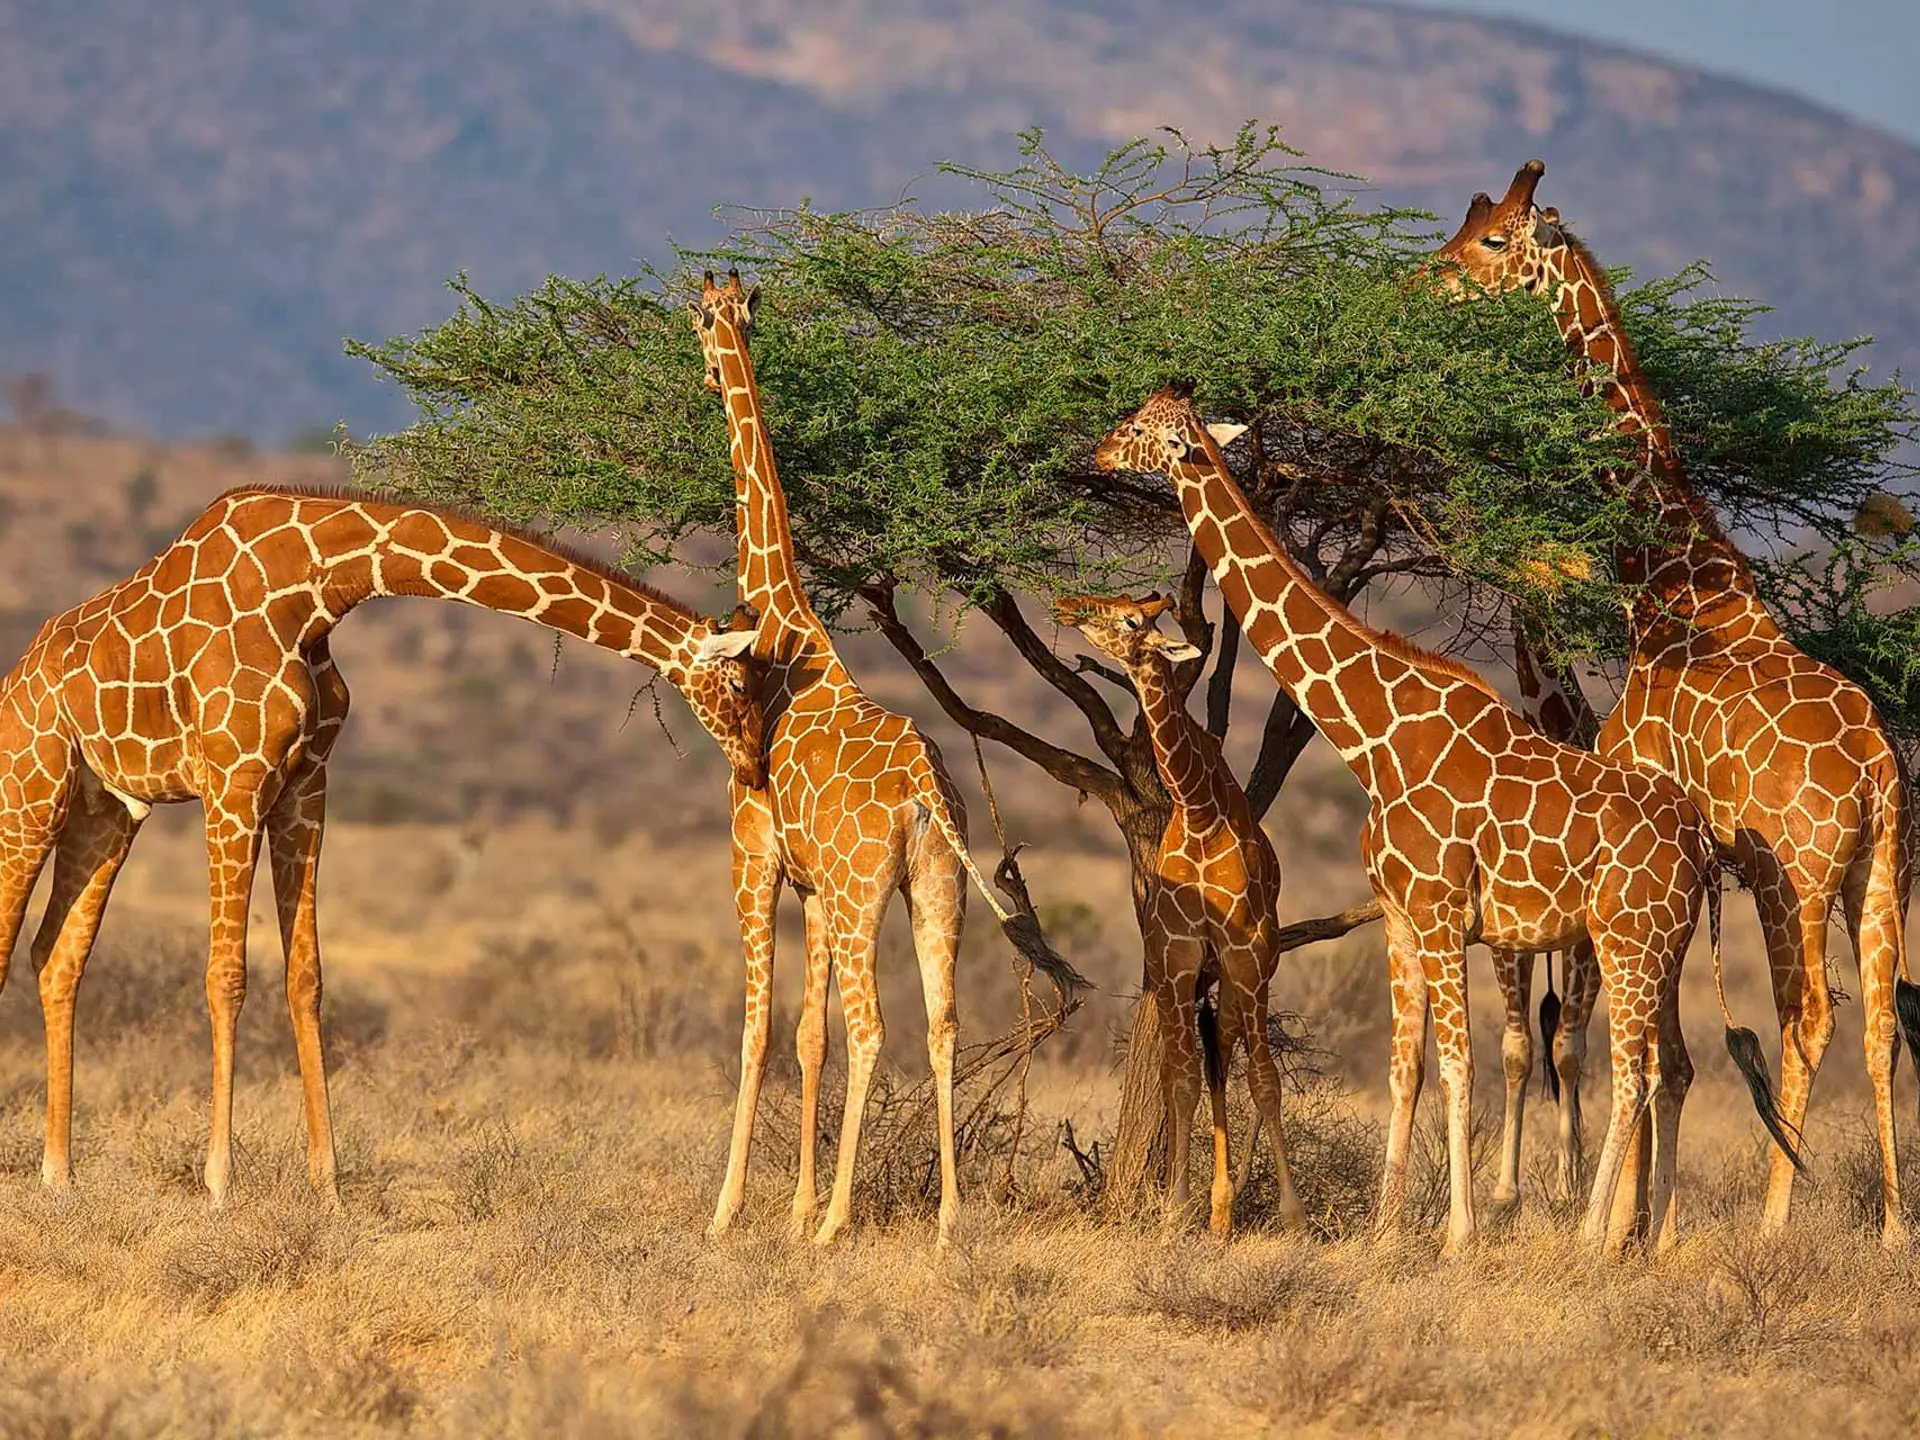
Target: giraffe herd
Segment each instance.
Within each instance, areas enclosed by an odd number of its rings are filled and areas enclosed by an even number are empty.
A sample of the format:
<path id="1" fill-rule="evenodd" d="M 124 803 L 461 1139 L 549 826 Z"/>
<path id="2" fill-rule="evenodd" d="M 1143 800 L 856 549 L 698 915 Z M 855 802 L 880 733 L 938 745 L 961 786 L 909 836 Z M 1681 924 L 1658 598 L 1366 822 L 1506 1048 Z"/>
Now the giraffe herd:
<path id="1" fill-rule="evenodd" d="M 1369 800 L 1360 853 L 1385 922 L 1392 1004 L 1388 1134 L 1376 1224 L 1399 1225 L 1430 1025 L 1444 1094 L 1450 1190 L 1446 1250 L 1476 1237 L 1466 948 L 1488 945 L 1504 1000 L 1505 1117 L 1493 1210 L 1518 1203 L 1522 1109 L 1535 1055 L 1529 1004 L 1536 954 L 1549 956 L 1541 1035 L 1559 1101 L 1558 1189 L 1569 1199 L 1582 1169 L 1579 1089 L 1589 1017 L 1605 993 L 1613 1098 L 1581 1230 L 1604 1249 L 1674 1243 L 1679 1117 L 1694 1074 L 1679 1020 L 1679 973 L 1704 904 L 1727 1040 L 1775 1144 L 1763 1221 L 1786 1222 L 1810 1088 L 1833 1029 L 1823 932 L 1838 901 L 1860 964 L 1888 1246 L 1904 1244 L 1891 1085 L 1900 1029 L 1920 1054 L 1920 996 L 1908 975 L 1903 914 L 1911 878 L 1906 791 L 1898 757 L 1864 692 L 1791 646 L 1758 601 L 1747 565 L 1687 478 L 1593 256 L 1533 199 L 1545 167 L 1529 161 L 1498 203 L 1480 193 L 1428 273 L 1459 298 L 1519 288 L 1552 307 L 1581 383 L 1606 397 L 1640 462 L 1609 477 L 1658 522 L 1655 542 L 1615 558 L 1636 591 L 1625 692 L 1604 724 L 1525 619 L 1515 619 L 1517 709 L 1468 667 L 1366 623 L 1324 593 L 1263 524 L 1225 459 L 1242 426 L 1206 423 L 1183 387 L 1160 388 L 1094 448 L 1096 470 L 1164 476 L 1246 642 L 1359 780 Z M 776 904 L 790 887 L 804 910 L 800 1150 L 791 1226 L 825 1245 L 849 1225 L 863 1112 L 884 1036 L 876 974 L 879 926 L 896 893 L 907 905 L 921 978 L 939 1132 L 939 1243 L 949 1242 L 960 1212 L 954 1133 L 955 969 L 970 881 L 1020 952 L 1067 994 L 1085 983 L 1025 915 L 1001 904 L 966 849 L 964 807 L 933 742 L 859 689 L 806 595 L 749 349 L 758 294 L 730 272 L 689 304 L 708 383 L 724 407 L 736 498 L 738 609 L 710 621 L 614 568 L 479 518 L 345 493 L 248 487 L 221 496 L 161 555 L 123 583 L 47 622 L 0 687 L 0 984 L 40 872 L 53 860 L 46 910 L 31 947 L 47 1029 L 46 1186 L 69 1186 L 74 997 L 115 880 L 152 805 L 198 798 L 205 808 L 212 912 L 206 978 L 214 1072 L 205 1184 L 215 1206 L 230 1194 L 235 1028 L 245 993 L 247 908 L 263 843 L 277 903 L 314 1189 L 339 1205 L 323 1048 L 316 890 L 330 757 L 350 707 L 327 637 L 352 608 L 375 596 L 431 595 L 522 617 L 652 667 L 680 692 L 728 760 L 734 896 L 746 969 L 740 1076 L 723 1180 L 708 1233 L 723 1236 L 739 1219 L 769 1041 Z M 1143 907 L 1147 974 L 1163 1033 L 1162 1095 L 1171 1123 L 1167 1215 L 1186 1220 L 1191 1122 L 1204 1085 L 1212 1123 L 1211 1228 L 1228 1234 L 1235 1200 L 1224 1086 L 1237 1047 L 1276 1168 L 1283 1228 L 1306 1227 L 1287 1163 L 1281 1085 L 1266 1021 L 1278 956 L 1280 865 L 1213 737 L 1187 713 L 1173 670 L 1202 654 L 1157 627 L 1169 600 L 1062 594 L 1054 618 L 1114 661 L 1136 694 L 1171 809 Z M 1720 859 L 1728 857 L 1755 893 L 1783 1043 L 1777 1101 L 1752 1034 L 1735 1026 L 1720 985 Z M 831 1190 L 818 1224 L 815 1156 L 829 986 L 837 979 L 847 1038 L 846 1098 Z"/>

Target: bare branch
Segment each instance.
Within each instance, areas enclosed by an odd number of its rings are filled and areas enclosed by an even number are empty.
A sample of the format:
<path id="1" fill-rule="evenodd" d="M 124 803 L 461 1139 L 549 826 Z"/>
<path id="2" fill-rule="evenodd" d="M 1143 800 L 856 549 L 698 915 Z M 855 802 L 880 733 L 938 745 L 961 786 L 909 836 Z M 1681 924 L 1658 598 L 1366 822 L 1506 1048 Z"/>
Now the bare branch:
<path id="1" fill-rule="evenodd" d="M 996 714 L 973 707 L 961 697 L 898 615 L 890 585 L 873 585 L 860 590 L 878 629 L 902 656 L 951 720 L 972 734 L 1005 745 L 1045 771 L 1058 782 L 1099 799 L 1111 809 L 1122 801 L 1123 783 L 1119 775 L 1084 756 L 1048 742 Z"/>
<path id="2" fill-rule="evenodd" d="M 1030 627 L 1010 592 L 999 590 L 981 609 L 998 626 L 1030 666 L 1081 710 L 1101 751 L 1117 765 L 1123 763 L 1128 740 L 1112 711 L 1089 682 L 1058 657 Z"/>
<path id="3" fill-rule="evenodd" d="M 1227 606 L 1219 629 L 1218 648 L 1207 692 L 1207 730 L 1216 737 L 1224 738 L 1229 726 L 1233 686 L 1241 635 L 1237 614 Z"/>
<path id="4" fill-rule="evenodd" d="M 1382 918 L 1382 911 L 1378 901 L 1370 901 L 1335 914 L 1292 923 L 1281 928 L 1276 939 L 1275 953 L 1285 953 L 1314 943 L 1339 938 L 1357 928 Z"/>
<path id="5" fill-rule="evenodd" d="M 1293 766 L 1316 732 L 1312 722 L 1283 691 L 1276 695 L 1265 724 L 1260 749 L 1246 786 L 1250 809 L 1256 819 L 1263 817 L 1276 799 Z"/>

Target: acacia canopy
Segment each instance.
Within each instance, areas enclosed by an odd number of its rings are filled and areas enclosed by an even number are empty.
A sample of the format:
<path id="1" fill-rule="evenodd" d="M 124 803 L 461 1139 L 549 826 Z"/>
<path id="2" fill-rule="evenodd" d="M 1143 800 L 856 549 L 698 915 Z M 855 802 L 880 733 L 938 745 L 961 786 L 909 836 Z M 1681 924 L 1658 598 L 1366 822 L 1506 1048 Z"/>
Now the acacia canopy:
<path id="1" fill-rule="evenodd" d="M 736 264 L 762 285 L 754 355 L 814 601 L 831 617 L 897 584 L 954 592 L 978 604 L 1011 591 L 1098 590 L 1162 579 L 1179 568 L 1185 538 L 1170 491 L 1154 480 L 1116 483 L 1091 469 L 1091 444 L 1161 382 L 1191 380 L 1206 410 L 1253 423 L 1248 487 L 1304 560 L 1350 597 L 1383 574 L 1420 576 L 1494 606 L 1511 596 L 1547 622 L 1552 643 L 1569 655 L 1613 653 L 1621 608 L 1606 557 L 1642 524 L 1599 472 L 1629 454 L 1602 403 L 1568 382 L 1565 352 L 1543 305 L 1524 295 L 1458 305 L 1417 279 L 1434 239 L 1428 216 L 1362 205 L 1350 180 L 1308 167 L 1270 131 L 1249 127 L 1226 147 L 1195 146 L 1175 133 L 1122 147 L 1084 175 L 1059 162 L 1031 132 L 1013 170 L 945 172 L 976 187 L 978 209 L 934 212 L 910 201 L 864 213 L 744 212 L 727 248 L 619 279 L 552 279 L 533 293 L 495 303 L 456 279 L 457 313 L 423 334 L 353 348 L 404 387 L 421 409 L 417 424 L 357 449 L 360 477 L 518 520 L 618 529 L 634 562 L 657 562 L 695 532 L 732 533 L 732 489 L 721 408 L 709 393 L 683 307 L 703 266 Z M 1697 269 L 1621 293 L 1627 321 L 1696 484 L 1747 535 L 1817 546 L 1844 541 L 1856 510 L 1887 483 L 1909 415 L 1907 391 L 1853 369 L 1859 344 L 1752 340 L 1758 305 L 1699 293 Z M 1853 595 L 1835 624 L 1814 570 L 1765 567 L 1825 622 L 1841 663 L 1889 634 Z M 1907 551 L 1873 549 L 1875 584 L 1912 568 Z M 1887 691 L 1885 658 L 1866 675 L 1896 719 L 1920 710 Z"/>

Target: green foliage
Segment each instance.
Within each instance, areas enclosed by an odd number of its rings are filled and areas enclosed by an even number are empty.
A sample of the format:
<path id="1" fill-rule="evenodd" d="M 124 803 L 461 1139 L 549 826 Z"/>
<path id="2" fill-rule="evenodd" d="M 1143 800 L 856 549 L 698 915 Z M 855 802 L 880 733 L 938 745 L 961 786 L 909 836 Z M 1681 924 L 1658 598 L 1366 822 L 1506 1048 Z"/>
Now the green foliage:
<path id="1" fill-rule="evenodd" d="M 1769 607 L 1795 644 L 1808 654 L 1836 668 L 1866 689 L 1892 733 L 1910 742 L 1920 738 L 1920 604 L 1891 608 L 1884 601 L 1920 568 L 1920 544 L 1908 539 L 1887 547 L 1849 536 L 1825 551 L 1756 563 L 1756 575 Z"/>
<path id="2" fill-rule="evenodd" d="M 1018 167 L 1000 174 L 950 171 L 982 188 L 981 209 L 939 214 L 909 202 L 869 213 L 745 212 L 728 249 L 623 280 L 563 281 L 499 305 L 457 280 L 458 313 L 422 335 L 355 347 L 421 405 L 419 423 L 358 452 L 361 476 L 528 522 L 542 517 L 625 533 L 633 560 L 657 560 L 695 531 L 731 532 L 732 506 L 723 421 L 682 308 L 701 265 L 737 263 L 763 285 L 754 352 L 801 551 L 822 608 L 837 612 L 865 586 L 897 580 L 980 598 L 995 589 L 1102 588 L 1164 577 L 1184 552 L 1184 530 L 1165 482 L 1099 476 L 1090 465 L 1091 444 L 1165 380 L 1192 379 L 1207 410 L 1256 422 L 1248 488 L 1310 565 L 1355 559 L 1358 579 L 1397 572 L 1512 594 L 1547 621 L 1560 648 L 1595 653 L 1617 643 L 1619 598 L 1603 559 L 1643 525 L 1599 474 L 1628 454 L 1603 405 L 1567 381 L 1564 351 L 1544 306 L 1524 296 L 1458 305 L 1417 280 L 1433 241 L 1418 214 L 1356 205 L 1343 178 L 1305 166 L 1273 131 L 1247 128 L 1228 147 L 1196 147 L 1175 133 L 1121 147 L 1090 175 L 1071 172 L 1029 132 Z M 1751 526 L 1835 535 L 1878 477 L 1906 412 L 1904 391 L 1830 376 L 1852 348 L 1748 342 L 1752 305 L 1690 295 L 1697 271 L 1626 295 L 1627 315 L 1703 489 Z"/>

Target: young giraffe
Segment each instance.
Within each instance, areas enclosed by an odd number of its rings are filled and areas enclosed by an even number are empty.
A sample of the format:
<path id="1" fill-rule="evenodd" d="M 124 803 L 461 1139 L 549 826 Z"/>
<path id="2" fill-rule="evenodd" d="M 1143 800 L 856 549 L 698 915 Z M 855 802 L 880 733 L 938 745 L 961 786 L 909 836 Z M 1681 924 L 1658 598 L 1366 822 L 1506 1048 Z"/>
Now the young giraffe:
<path id="1" fill-rule="evenodd" d="M 1276 963 L 1280 866 L 1214 736 L 1195 723 L 1173 689 L 1171 665 L 1200 657 L 1197 648 L 1159 632 L 1156 622 L 1172 603 L 1156 595 L 1141 599 L 1064 596 L 1055 602 L 1055 616 L 1121 665 L 1133 685 L 1173 810 L 1161 840 L 1143 925 L 1148 982 L 1156 992 L 1163 1044 L 1162 1075 L 1170 1137 L 1168 1217 L 1185 1216 L 1188 1199 L 1188 1145 L 1203 1072 L 1209 1092 L 1214 1145 L 1210 1224 L 1218 1236 L 1231 1232 L 1234 1188 L 1229 1165 L 1224 1083 L 1235 1045 L 1244 1042 L 1248 1055 L 1248 1085 L 1271 1142 L 1284 1227 L 1304 1230 L 1304 1214 L 1292 1185 L 1283 1142 L 1281 1080 L 1267 1041 L 1268 994 Z M 1217 1010 L 1204 1009 L 1207 990 L 1217 987 Z"/>
<path id="2" fill-rule="evenodd" d="M 734 786 L 735 878 L 747 976 L 741 1078 L 725 1178 L 709 1233 L 724 1234 L 741 1208 L 754 1117 L 766 1055 L 776 905 L 783 882 L 804 895 L 808 955 L 797 1043 L 802 1074 L 801 1157 L 791 1220 L 802 1233 L 815 1209 L 814 1157 L 819 1080 L 824 1063 L 826 984 L 837 970 L 849 1048 L 846 1098 L 832 1196 L 814 1239 L 829 1244 L 846 1226 L 865 1099 L 884 1035 L 875 979 L 877 937 L 886 907 L 897 891 L 909 906 L 928 1019 L 928 1049 L 936 1087 L 941 1165 L 938 1242 L 948 1243 L 958 1212 L 953 1126 L 953 1062 L 957 1031 L 953 979 L 969 875 L 1017 947 L 1066 994 L 1084 982 L 1046 943 L 1031 918 L 1002 908 L 965 848 L 965 811 L 934 746 L 910 721 L 875 704 L 855 685 L 801 587 L 783 493 L 762 411 L 747 342 L 758 297 L 731 272 L 724 287 L 707 274 L 700 299 L 689 305 L 710 388 L 724 398 L 736 484 L 739 597 L 759 612 L 768 736 L 768 781 L 762 793 Z"/>
<path id="3" fill-rule="evenodd" d="M 1455 293 L 1520 289 L 1547 300 L 1587 387 L 1598 387 L 1626 433 L 1641 438 L 1640 468 L 1612 476 L 1656 510 L 1670 541 L 1620 556 L 1621 575 L 1644 588 L 1629 617 L 1630 659 L 1623 696 L 1598 737 L 1602 752 L 1665 774 L 1682 784 L 1755 894 L 1783 1041 L 1779 1106 L 1789 1132 L 1799 1135 L 1815 1075 L 1835 1026 L 1826 973 L 1826 926 L 1836 898 L 1841 901 L 1862 979 L 1867 1067 L 1873 1086 L 1882 1165 L 1883 1239 L 1891 1248 L 1904 1245 L 1892 1093 L 1897 1013 L 1916 1054 L 1920 1054 L 1920 998 L 1908 970 L 1903 917 L 1911 876 L 1905 790 L 1899 760 L 1865 692 L 1788 641 L 1759 600 L 1747 562 L 1685 479 L 1684 467 L 1625 330 L 1605 275 L 1589 251 L 1533 200 L 1545 166 L 1535 159 L 1521 168 L 1500 203 L 1475 194 L 1462 227 L 1436 255 Z M 1771 1165 L 1764 1220 L 1774 1227 L 1787 1220 L 1798 1156 L 1783 1139 Z"/>
<path id="4" fill-rule="evenodd" d="M 1454 1251 L 1474 1237 L 1470 1116 L 1472 1069 L 1463 950 L 1476 941 L 1501 949 L 1539 952 L 1591 938 L 1607 989 L 1614 1079 L 1613 1111 L 1582 1228 L 1589 1240 L 1617 1245 L 1630 1233 L 1610 1212 L 1634 1126 L 1650 1098 L 1654 1115 L 1653 1238 L 1669 1241 L 1680 1105 L 1693 1075 L 1678 1021 L 1680 967 L 1704 892 L 1713 918 L 1715 971 L 1720 958 L 1711 836 L 1673 781 L 1542 737 L 1469 669 L 1365 624 L 1319 590 L 1257 517 L 1228 472 L 1215 439 L 1181 391 L 1159 391 L 1098 445 L 1094 462 L 1103 470 L 1168 474 L 1174 482 L 1192 537 L 1252 645 L 1287 692 L 1334 746 L 1373 799 L 1361 850 L 1386 923 L 1392 969 L 1391 1117 L 1378 1223 L 1392 1227 L 1401 1218 L 1412 1117 L 1422 1077 L 1426 1019 L 1431 1005 L 1447 1102 L 1451 1192 L 1447 1247 Z"/>
<path id="5" fill-rule="evenodd" d="M 1601 987 L 1597 963 L 1590 944 L 1581 940 L 1565 953 L 1563 979 L 1566 992 L 1563 1003 L 1552 991 L 1552 954 L 1547 955 L 1548 991 L 1540 1010 L 1542 1042 L 1551 1048 L 1543 1068 L 1558 1106 L 1559 1149 L 1557 1171 L 1558 1198 L 1570 1201 L 1576 1189 L 1582 1146 L 1579 1101 L 1579 1083 L 1587 1046 L 1586 1028 Z M 1500 1174 L 1491 1201 L 1496 1212 L 1512 1209 L 1519 1201 L 1519 1164 L 1527 1085 L 1533 1065 L 1533 1042 L 1529 1010 L 1534 958 L 1530 953 L 1496 950 L 1492 958 L 1505 1009 L 1502 1053 L 1505 1088 Z M 1520 692 L 1520 711 L 1534 728 L 1557 743 L 1590 750 L 1600 723 L 1570 670 L 1546 664 L 1537 654 L 1539 648 L 1517 618 L 1513 630 L 1516 677 Z M 1637 1184 L 1637 1153 L 1629 1153 L 1627 1171 Z"/>
<path id="6" fill-rule="evenodd" d="M 47 1025 L 48 1105 L 42 1180 L 68 1186 L 74 999 L 111 887 L 152 805 L 199 797 L 205 806 L 212 912 L 206 987 L 213 1037 L 212 1125 L 204 1179 L 216 1205 L 229 1192 L 234 1035 L 245 991 L 248 908 L 261 840 L 267 843 L 285 952 L 287 992 L 303 1087 L 310 1181 L 333 1204 L 339 1203 L 319 1018 L 321 987 L 315 888 L 324 820 L 326 763 L 348 714 L 349 692 L 330 654 L 327 634 L 354 607 L 375 596 L 433 595 L 531 619 L 652 666 L 679 689 L 728 757 L 736 785 L 761 778 L 761 721 L 745 660 L 754 631 L 718 632 L 676 603 L 597 563 L 469 519 L 342 494 L 248 487 L 219 497 L 170 547 L 129 579 L 47 622 L 0 690 L 0 983 L 39 870 L 58 846 L 50 899 L 32 950 Z"/>

